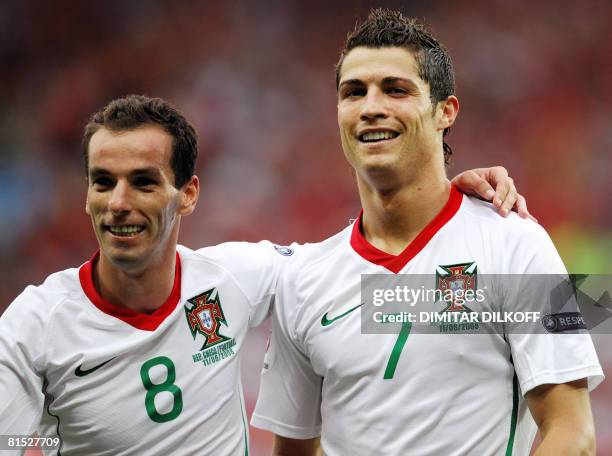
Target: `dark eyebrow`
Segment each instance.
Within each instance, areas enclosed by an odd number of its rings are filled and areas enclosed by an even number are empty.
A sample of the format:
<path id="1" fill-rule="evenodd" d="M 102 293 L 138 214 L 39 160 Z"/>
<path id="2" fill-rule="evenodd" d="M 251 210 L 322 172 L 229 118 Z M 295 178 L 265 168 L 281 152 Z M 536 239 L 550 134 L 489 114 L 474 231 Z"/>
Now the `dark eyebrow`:
<path id="1" fill-rule="evenodd" d="M 351 80 L 346 80 L 340 83 L 339 88 L 341 88 L 346 85 L 362 85 L 364 84 L 363 81 L 362 81 L 358 79 L 349 79 Z"/>
<path id="2" fill-rule="evenodd" d="M 139 175 L 137 176 L 144 175 L 152 177 L 161 177 L 161 172 L 158 168 L 152 167 L 148 167 L 146 168 L 136 169 L 131 172 L 130 175 L 134 176 Z"/>
<path id="3" fill-rule="evenodd" d="M 107 175 L 111 174 L 105 169 L 96 167 L 94 168 L 90 168 L 89 173 L 89 178 L 93 180 L 98 177 Z"/>
<path id="4" fill-rule="evenodd" d="M 410 86 L 417 87 L 416 83 L 410 79 L 403 78 L 399 77 L 390 76 L 383 78 L 382 85 L 388 85 L 398 83 L 398 82 L 410 85 Z M 359 79 L 350 79 L 344 81 L 340 83 L 339 88 L 340 88 L 346 85 L 362 85 L 365 83 Z"/>
<path id="5" fill-rule="evenodd" d="M 413 87 L 417 87 L 416 83 L 413 81 L 409 79 L 398 77 L 385 77 L 382 82 L 383 85 L 388 85 L 398 83 L 398 82 L 402 83 L 407 84 Z"/>
<path id="6" fill-rule="evenodd" d="M 159 169 L 154 167 L 149 167 L 145 168 L 141 168 L 133 170 L 130 174 L 130 176 L 141 176 L 143 175 L 153 177 L 160 177 L 161 173 Z M 94 167 L 90 169 L 89 174 L 90 179 L 94 180 L 96 178 L 102 176 L 107 176 L 112 174 L 111 172 L 103 168 Z"/>

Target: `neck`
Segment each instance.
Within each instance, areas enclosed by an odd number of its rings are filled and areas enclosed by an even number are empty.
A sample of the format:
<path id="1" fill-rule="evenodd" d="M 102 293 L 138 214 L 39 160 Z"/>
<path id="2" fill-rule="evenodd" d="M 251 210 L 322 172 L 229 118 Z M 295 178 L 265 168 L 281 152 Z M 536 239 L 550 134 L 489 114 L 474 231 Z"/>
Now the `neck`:
<path id="1" fill-rule="evenodd" d="M 434 178 L 430 175 L 427 179 L 420 179 L 407 185 L 392 189 L 379 190 L 358 177 L 358 184 L 360 197 L 363 209 L 362 227 L 366 240 L 380 250 L 390 254 L 396 255 L 402 252 L 415 238 L 435 217 L 443 208 L 449 197 L 451 185 L 444 174 Z"/>
<path id="2" fill-rule="evenodd" d="M 101 251 L 99 260 L 94 267 L 94 284 L 100 295 L 110 303 L 142 313 L 151 313 L 163 305 L 172 292 L 175 278 L 176 256 L 176 244 L 172 244 L 171 249 L 160 256 L 160 260 L 154 261 L 143 270 L 135 271 L 121 269 L 114 264 Z"/>

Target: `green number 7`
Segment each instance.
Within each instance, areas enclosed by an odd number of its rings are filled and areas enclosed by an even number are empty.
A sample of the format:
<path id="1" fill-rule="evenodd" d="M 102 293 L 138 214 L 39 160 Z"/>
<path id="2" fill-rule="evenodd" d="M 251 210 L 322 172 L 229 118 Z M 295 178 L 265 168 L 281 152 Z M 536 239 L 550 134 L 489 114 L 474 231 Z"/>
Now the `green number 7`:
<path id="1" fill-rule="evenodd" d="M 401 353 L 407 340 L 411 330 L 411 322 L 403 322 L 402 326 L 397 339 L 390 355 L 384 374 L 383 379 L 392 379 L 394 375 Z"/>

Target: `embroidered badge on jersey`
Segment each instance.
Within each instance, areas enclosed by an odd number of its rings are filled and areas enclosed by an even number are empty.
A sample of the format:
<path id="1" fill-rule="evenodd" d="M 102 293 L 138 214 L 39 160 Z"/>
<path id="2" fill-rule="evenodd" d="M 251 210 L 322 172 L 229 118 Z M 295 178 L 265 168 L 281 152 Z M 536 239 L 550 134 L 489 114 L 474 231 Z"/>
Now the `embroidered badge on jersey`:
<path id="1" fill-rule="evenodd" d="M 469 262 L 460 264 L 448 265 L 441 265 L 436 268 L 436 291 L 440 293 L 441 301 L 445 306 L 438 314 L 453 312 L 473 312 L 465 302 L 473 302 L 477 289 L 477 266 L 475 262 Z M 466 318 L 455 318 L 448 322 L 439 324 L 440 332 L 458 332 L 478 330 L 478 323 Z"/>
<path id="2" fill-rule="evenodd" d="M 215 288 L 211 289 L 187 300 L 188 303 L 184 307 L 189 328 L 195 341 L 199 332 L 205 339 L 200 351 L 192 356 L 194 362 L 201 362 L 205 365 L 210 365 L 235 354 L 233 348 L 236 344 L 235 340 L 220 333 L 221 325 L 228 326 L 227 322 L 224 315 L 218 292 Z"/>
<path id="3" fill-rule="evenodd" d="M 446 266 L 440 265 L 436 270 L 436 289 L 440 291 L 447 306 L 441 312 L 472 311 L 465 303 L 465 297 L 468 290 L 476 291 L 476 286 L 477 270 L 475 262 L 466 263 Z"/>

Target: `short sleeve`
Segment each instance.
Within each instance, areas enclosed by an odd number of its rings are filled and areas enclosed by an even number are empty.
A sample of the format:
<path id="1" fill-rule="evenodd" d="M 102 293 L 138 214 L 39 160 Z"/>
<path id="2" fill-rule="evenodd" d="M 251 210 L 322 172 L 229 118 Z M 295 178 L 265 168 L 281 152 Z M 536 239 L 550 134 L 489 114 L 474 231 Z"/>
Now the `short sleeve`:
<path id="1" fill-rule="evenodd" d="M 269 316 L 272 303 L 275 297 L 279 276 L 284 266 L 296 252 L 300 245 L 293 244 L 289 247 L 276 245 L 268 241 L 262 241 L 257 243 L 239 242 L 229 242 L 201 249 L 197 252 L 204 255 L 227 269 L 233 277 L 237 285 L 248 298 L 250 305 L 249 327 L 257 326 Z"/>
<path id="2" fill-rule="evenodd" d="M 40 364 L 43 350 L 45 345 L 44 338 L 44 321 L 40 313 L 36 311 L 36 307 L 43 304 L 31 288 L 21 294 L 8 308 L 0 318 L 0 435 L 18 434 L 28 435 L 35 431 L 39 423 L 43 410 L 44 399 L 43 392 L 43 379 L 37 368 Z"/>
<path id="3" fill-rule="evenodd" d="M 536 386 L 544 384 L 558 384 L 587 378 L 590 390 L 603 380 L 603 372 L 598 360 L 590 335 L 584 330 L 573 330 L 554 333 L 546 331 L 540 319 L 536 324 L 510 326 L 507 330 L 507 335 L 511 348 L 512 358 L 523 395 Z M 508 245 L 511 250 L 510 260 L 513 264 L 511 277 L 506 288 L 505 311 L 541 311 L 540 318 L 552 312 L 563 312 L 567 310 L 562 308 L 563 302 L 556 302 L 555 293 L 557 285 L 568 280 L 566 269 L 550 238 L 543 228 L 536 224 L 530 222 L 526 229 L 512 236 Z M 571 310 L 578 311 L 575 304 Z"/>
<path id="4" fill-rule="evenodd" d="M 309 358 L 297 340 L 294 329 L 295 317 L 293 311 L 298 304 L 294 285 L 283 280 L 274 308 L 272 318 L 272 331 L 262 370 L 260 388 L 257 403 L 251 421 L 251 425 L 287 438 L 304 439 L 318 437 L 321 432 L 321 396 L 322 378 L 314 372 Z"/>

